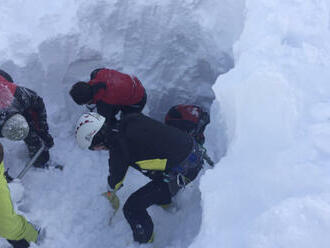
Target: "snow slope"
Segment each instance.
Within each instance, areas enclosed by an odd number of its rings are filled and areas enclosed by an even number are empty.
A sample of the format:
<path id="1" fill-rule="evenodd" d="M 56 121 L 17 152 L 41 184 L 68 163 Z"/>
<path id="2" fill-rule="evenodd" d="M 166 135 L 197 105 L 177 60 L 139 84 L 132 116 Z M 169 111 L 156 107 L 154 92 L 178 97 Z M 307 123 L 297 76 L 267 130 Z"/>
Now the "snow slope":
<path id="1" fill-rule="evenodd" d="M 228 147 L 226 156 L 217 165 L 215 170 L 208 171 L 201 180 L 203 214 L 201 231 L 191 248 L 200 247 L 211 240 L 215 247 L 248 247 L 253 248 L 294 247 L 305 248 L 330 246 L 330 239 L 328 233 L 330 229 L 330 183 L 329 179 L 330 139 L 330 99 L 329 68 L 330 64 L 329 21 L 329 1 L 283 0 L 278 1 L 260 0 L 246 0 L 247 14 L 243 32 L 239 40 L 235 45 L 235 68 L 228 73 L 219 77 L 213 88 L 222 111 L 221 113 L 213 111 L 213 116 L 221 117 L 226 126 Z"/>

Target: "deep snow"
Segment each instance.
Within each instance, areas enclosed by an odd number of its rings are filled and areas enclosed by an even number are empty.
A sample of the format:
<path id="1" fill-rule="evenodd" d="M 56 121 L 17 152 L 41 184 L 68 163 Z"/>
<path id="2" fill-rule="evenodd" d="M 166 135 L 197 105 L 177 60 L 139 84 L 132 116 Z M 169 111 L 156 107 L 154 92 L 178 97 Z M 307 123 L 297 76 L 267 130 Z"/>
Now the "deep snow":
<path id="1" fill-rule="evenodd" d="M 220 115 L 226 126 L 228 146 L 228 152 L 213 171 L 208 171 L 201 181 L 203 214 L 201 231 L 191 247 L 200 247 L 210 239 L 220 247 L 300 247 L 329 247 L 330 239 L 326 233 L 330 230 L 329 179 L 329 135 L 330 119 L 329 48 L 329 1 L 315 1 L 283 0 L 279 1 L 259 0 L 246 0 L 247 14 L 243 32 L 235 46 L 235 68 L 228 73 L 219 77 L 214 87 L 222 111 Z M 213 182 L 219 182 L 216 189 Z M 213 111 L 213 116 L 219 116 Z"/>
<path id="2" fill-rule="evenodd" d="M 107 222 L 111 212 L 108 203 L 100 195 L 106 188 L 107 154 L 103 152 L 80 151 L 73 138 L 73 125 L 84 109 L 75 105 L 66 93 L 75 81 L 87 78 L 91 70 L 100 66 L 107 66 L 137 75 L 147 88 L 149 97 L 146 112 L 160 120 L 171 105 L 183 102 L 198 103 L 211 109 L 212 122 L 207 131 L 207 149 L 218 162 L 215 169 L 204 170 L 200 185 L 198 180 L 175 198 L 179 211 L 170 214 L 155 206 L 149 209 L 155 223 L 156 247 L 227 247 L 267 248 L 272 247 L 330 247 L 330 203 L 329 163 L 330 155 L 330 85 L 327 81 L 330 72 L 329 13 L 329 0 L 253 0 L 227 1 L 223 0 L 145 1 L 114 0 L 100 1 L 23 1 L 15 0 L 0 4 L 1 21 L 0 67 L 11 73 L 16 82 L 36 90 L 44 97 L 56 146 L 52 151 L 52 157 L 66 166 L 64 172 L 33 170 L 23 179 L 24 199 L 16 206 L 30 219 L 48 228 L 48 238 L 40 247 L 140 247 L 133 243 L 129 227 L 120 211 L 110 227 Z M 23 143 L 3 141 L 6 149 L 6 165 L 15 175 L 27 160 L 27 152 Z M 119 194 L 122 204 L 129 195 L 148 180 L 132 170 L 127 177 Z M 22 193 L 21 185 L 14 185 L 13 193 Z M 231 50 L 234 43 L 234 54 Z"/>

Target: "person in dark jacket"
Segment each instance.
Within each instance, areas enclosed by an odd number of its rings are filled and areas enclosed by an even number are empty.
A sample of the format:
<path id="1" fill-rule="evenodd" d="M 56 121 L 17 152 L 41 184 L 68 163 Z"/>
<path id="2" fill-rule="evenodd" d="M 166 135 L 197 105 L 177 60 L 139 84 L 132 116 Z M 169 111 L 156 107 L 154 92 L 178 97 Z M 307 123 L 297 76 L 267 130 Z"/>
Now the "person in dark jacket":
<path id="1" fill-rule="evenodd" d="M 27 88 L 15 84 L 9 74 L 0 69 L 0 137 L 4 137 L 13 140 L 23 140 L 28 147 L 30 158 L 41 148 L 43 142 L 47 149 L 43 151 L 34 164 L 34 166 L 43 168 L 46 166 L 49 159 L 49 153 L 48 149 L 54 145 L 53 138 L 49 133 L 46 110 L 43 100 L 37 93 Z"/>
<path id="2" fill-rule="evenodd" d="M 165 117 L 165 124 L 178 128 L 181 130 L 186 132 L 193 136 L 198 143 L 202 145 L 205 143 L 205 137 L 204 132 L 206 127 L 210 122 L 210 117 L 207 111 L 206 111 L 200 106 L 192 104 L 180 104 L 174 106 L 170 108 Z"/>
<path id="3" fill-rule="evenodd" d="M 195 140 L 201 147 L 205 151 L 203 159 L 211 166 L 214 166 L 214 162 L 212 160 L 207 154 L 206 148 L 204 148 L 205 138 L 204 132 L 206 127 L 210 122 L 210 118 L 209 113 L 200 106 L 192 104 L 180 104 L 174 106 L 170 108 L 165 117 L 165 124 L 171 126 L 175 127 L 191 135 Z"/>
<path id="4" fill-rule="evenodd" d="M 140 81 L 136 76 L 125 74 L 115 70 L 104 68 L 94 70 L 91 74 L 90 79 L 87 83 L 82 81 L 75 83 L 70 90 L 70 94 L 72 98 L 77 104 L 90 106 L 96 104 L 97 112 L 102 115 L 108 120 L 112 121 L 116 121 L 115 115 L 121 110 L 123 114 L 142 111 L 147 101 L 147 97 L 145 89 Z"/>
<path id="5" fill-rule="evenodd" d="M 108 184 L 109 186 L 108 197 L 114 208 L 119 208 L 119 201 L 115 193 L 122 186 L 125 175 L 130 166 L 139 171 L 151 179 L 151 181 L 131 195 L 124 205 L 123 209 L 125 217 L 130 225 L 133 232 L 134 240 L 140 243 L 144 243 L 151 242 L 153 238 L 153 223 L 146 209 L 153 205 L 166 205 L 171 203 L 171 198 L 184 186 L 195 179 L 202 167 L 202 151 L 191 136 L 180 130 L 166 125 L 150 118 L 140 113 L 134 113 L 123 116 L 119 122 L 114 125 L 106 125 L 105 118 L 95 113 L 91 112 L 82 116 L 78 121 L 76 127 L 76 138 L 79 146 L 85 149 L 98 150 L 102 149 L 109 150 L 109 171 Z"/>

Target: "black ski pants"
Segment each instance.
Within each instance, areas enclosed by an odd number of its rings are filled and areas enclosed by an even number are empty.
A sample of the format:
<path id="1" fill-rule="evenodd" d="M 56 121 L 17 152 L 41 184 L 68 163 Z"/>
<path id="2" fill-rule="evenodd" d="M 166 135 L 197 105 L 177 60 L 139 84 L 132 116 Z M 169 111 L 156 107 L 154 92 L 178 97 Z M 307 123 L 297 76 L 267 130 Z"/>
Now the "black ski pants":
<path id="1" fill-rule="evenodd" d="M 168 183 L 161 181 L 152 181 L 147 184 L 132 194 L 128 199 L 124 205 L 123 209 L 125 217 L 130 225 L 133 233 L 134 240 L 140 243 L 147 243 L 151 239 L 153 231 L 153 223 L 151 218 L 146 209 L 153 205 L 165 205 L 171 203 L 171 194 L 169 188 Z"/>

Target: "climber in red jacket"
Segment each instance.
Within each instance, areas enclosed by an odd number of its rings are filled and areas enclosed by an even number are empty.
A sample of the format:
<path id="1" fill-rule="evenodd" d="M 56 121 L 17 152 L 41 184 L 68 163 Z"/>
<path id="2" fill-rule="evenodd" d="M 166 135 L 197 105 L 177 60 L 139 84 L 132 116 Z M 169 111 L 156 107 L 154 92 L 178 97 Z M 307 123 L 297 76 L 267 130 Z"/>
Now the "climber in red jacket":
<path id="1" fill-rule="evenodd" d="M 85 105 L 96 104 L 97 112 L 108 119 L 106 120 L 112 121 L 116 120 L 115 116 L 120 110 L 122 114 L 133 113 L 138 113 L 142 111 L 146 103 L 147 97 L 145 89 L 139 79 L 132 75 L 125 74 L 115 70 L 103 68 L 94 70 L 91 74 L 91 80 L 88 82 L 78 82 L 73 85 L 70 91 L 70 95 L 75 102 L 80 105 Z"/>

